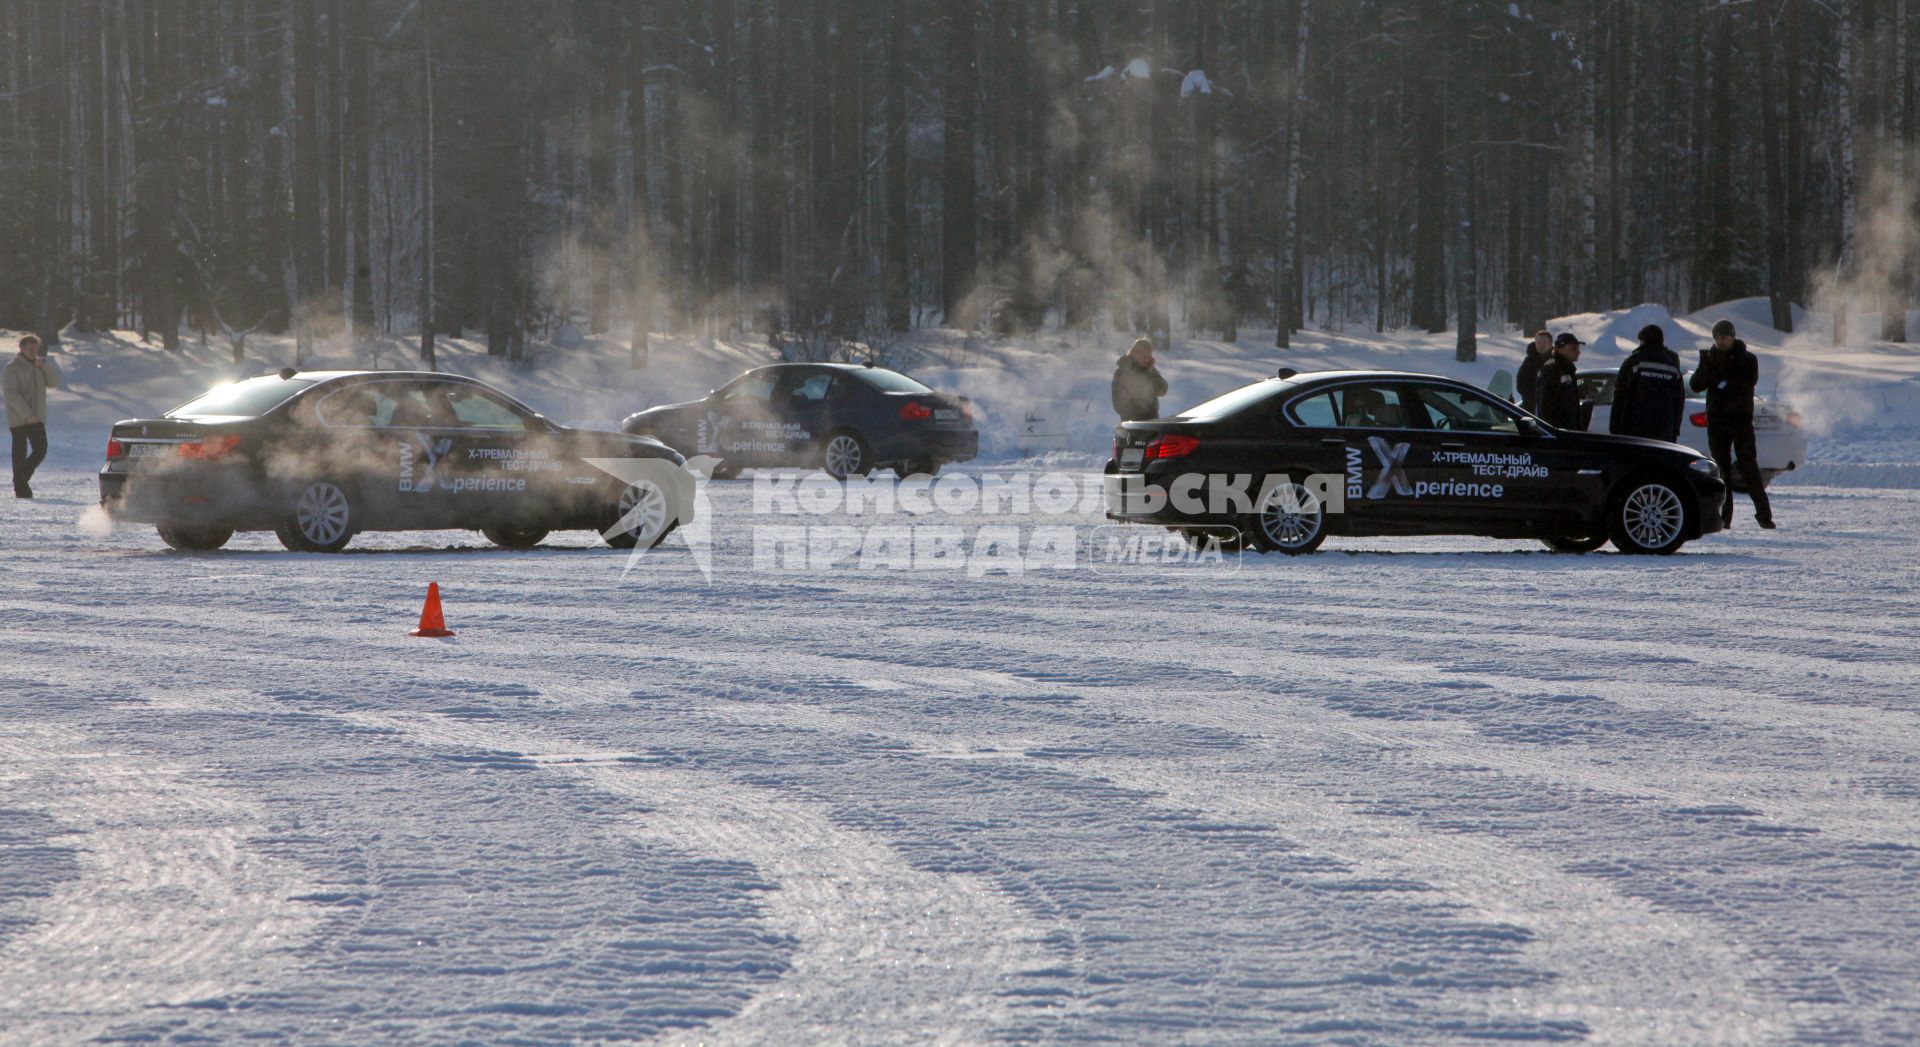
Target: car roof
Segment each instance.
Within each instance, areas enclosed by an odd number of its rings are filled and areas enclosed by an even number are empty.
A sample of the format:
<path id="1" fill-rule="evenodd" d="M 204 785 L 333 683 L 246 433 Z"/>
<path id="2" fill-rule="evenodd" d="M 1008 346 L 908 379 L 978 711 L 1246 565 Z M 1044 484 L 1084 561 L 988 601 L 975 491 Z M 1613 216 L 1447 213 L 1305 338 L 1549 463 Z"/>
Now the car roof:
<path id="1" fill-rule="evenodd" d="M 1443 375 L 1397 370 L 1348 369 L 1297 373 L 1285 379 L 1267 379 L 1277 381 L 1285 381 L 1301 386 L 1352 379 L 1379 379 L 1436 381 L 1472 387 L 1470 383 Z"/>
<path id="2" fill-rule="evenodd" d="M 290 376 L 282 372 L 271 372 L 253 377 L 260 378 L 284 377 L 318 383 L 353 377 L 376 377 L 406 379 L 443 380 L 482 385 L 486 383 L 466 376 L 442 372 L 399 370 L 295 370 Z"/>

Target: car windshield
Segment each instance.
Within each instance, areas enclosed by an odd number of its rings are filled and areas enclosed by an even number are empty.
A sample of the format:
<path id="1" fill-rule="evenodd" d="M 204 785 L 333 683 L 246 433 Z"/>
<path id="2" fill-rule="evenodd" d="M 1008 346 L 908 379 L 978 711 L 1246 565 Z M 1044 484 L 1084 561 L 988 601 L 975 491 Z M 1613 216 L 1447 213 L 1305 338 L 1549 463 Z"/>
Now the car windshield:
<path id="1" fill-rule="evenodd" d="M 894 371 L 878 368 L 863 368 L 853 372 L 869 384 L 885 392 L 918 393 L 932 393 L 931 388 L 909 377 Z"/>
<path id="2" fill-rule="evenodd" d="M 252 417 L 264 414 L 296 394 L 317 383 L 303 379 L 282 379 L 275 375 L 245 380 L 216 387 L 168 413 L 168 417 Z"/>
<path id="3" fill-rule="evenodd" d="M 1280 379 L 1268 379 L 1234 390 L 1181 412 L 1173 417 L 1191 420 L 1219 420 L 1273 397 L 1292 386 L 1290 382 Z"/>

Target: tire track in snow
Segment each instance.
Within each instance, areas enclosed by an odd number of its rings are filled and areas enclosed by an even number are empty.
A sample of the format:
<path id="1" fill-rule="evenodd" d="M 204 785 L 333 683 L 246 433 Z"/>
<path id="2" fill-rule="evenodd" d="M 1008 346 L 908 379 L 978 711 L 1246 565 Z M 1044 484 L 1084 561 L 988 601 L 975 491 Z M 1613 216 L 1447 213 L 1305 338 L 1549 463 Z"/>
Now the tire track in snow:
<path id="1" fill-rule="evenodd" d="M 1266 822 L 1289 840 L 1315 853 L 1343 860 L 1353 867 L 1343 877 L 1428 883 L 1491 923 L 1524 926 L 1534 937 L 1525 945 L 1525 956 L 1558 976 L 1539 986 L 1510 988 L 1487 1002 L 1491 1016 L 1499 1007 L 1544 1020 L 1583 1022 L 1601 1043 L 1749 1043 L 1792 1030 L 1789 1009 L 1752 982 L 1769 966 L 1727 939 L 1718 927 L 1698 917 L 1657 910 L 1595 878 L 1562 871 L 1551 858 L 1470 833 L 1422 831 L 1403 818 L 1367 817 L 1332 796 L 1306 790 L 1297 781 L 1253 780 L 1249 774 L 1195 776 L 1189 763 L 1100 756 L 1085 772 L 1228 821 Z M 1079 727 L 1023 723 L 1015 740 L 1004 734 L 932 734 L 904 729 L 898 719 L 796 706 L 732 703 L 710 713 L 733 723 L 885 737 L 908 744 L 926 756 L 968 757 L 990 747 L 1000 759 L 1025 759 L 1018 750 L 1085 743 Z M 915 666 L 903 675 L 916 688 L 980 680 L 979 670 L 938 671 Z M 866 679 L 871 686 L 888 683 L 876 673 Z"/>
<path id="2" fill-rule="evenodd" d="M 39 904 L 40 921 L 0 951 L 0 1030 L 22 1042 L 68 1042 L 103 1035 L 122 1022 L 153 1019 L 155 1008 L 230 1008 L 293 960 L 293 948 L 314 929 L 315 919 L 290 899 L 304 888 L 287 867 L 250 852 L 249 840 L 266 831 L 263 814 L 225 790 L 197 782 L 190 771 L 122 753 L 104 753 L 81 732 L 61 728 L 17 725 L 0 730 L 0 759 L 10 803 L 44 812 L 72 829 L 84 872 Z"/>
<path id="3" fill-rule="evenodd" d="M 1000 994 L 1008 975 L 1050 962 L 1037 943 L 1046 930 L 982 876 L 916 871 L 881 840 L 835 825 L 822 811 L 767 789 L 743 785 L 716 774 L 637 762 L 630 754 L 586 754 L 578 743 L 436 716 L 343 711 L 341 719 L 402 734 L 430 747 L 519 753 L 549 772 L 574 775 L 607 792 L 641 800 L 654 809 L 631 831 L 663 843 L 750 862 L 781 887 L 764 899 L 767 924 L 798 939 L 798 948 L 776 990 L 755 996 L 737 1015 L 666 1042 L 903 1042 L 947 1044 L 977 1043 L 1008 1007 Z"/>

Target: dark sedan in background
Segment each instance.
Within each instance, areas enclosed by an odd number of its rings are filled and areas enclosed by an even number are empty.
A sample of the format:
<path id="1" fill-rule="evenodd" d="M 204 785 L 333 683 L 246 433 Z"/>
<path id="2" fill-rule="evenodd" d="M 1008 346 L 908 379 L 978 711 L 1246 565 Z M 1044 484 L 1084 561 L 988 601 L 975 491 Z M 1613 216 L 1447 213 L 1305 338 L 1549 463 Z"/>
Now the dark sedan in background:
<path id="1" fill-rule="evenodd" d="M 553 530 L 597 530 L 615 548 L 656 543 L 693 513 L 693 480 L 675 451 L 651 439 L 558 426 L 505 394 L 473 379 L 438 373 L 383 371 L 287 371 L 221 386 L 160 417 L 115 423 L 99 477 L 102 505 L 116 521 L 153 523 L 166 543 L 178 549 L 205 550 L 221 547 L 235 531 L 273 530 L 288 549 L 337 552 L 362 530 L 476 529 L 504 548 L 531 548 Z M 660 463 L 657 468 L 617 470 L 645 477 L 629 482 L 592 463 L 635 459 Z"/>
<path id="2" fill-rule="evenodd" d="M 1611 540 L 1622 552 L 1665 554 L 1720 526 L 1719 508 L 1725 489 L 1715 464 L 1692 449 L 1659 441 L 1557 430 L 1500 398 L 1452 379 L 1411 373 L 1346 371 L 1298 374 L 1256 382 L 1168 418 L 1126 423 L 1116 430 L 1115 459 L 1109 466 L 1110 517 L 1179 529 L 1198 541 L 1211 534 L 1265 551 L 1301 553 L 1313 550 L 1330 534 L 1374 536 L 1448 534 L 1540 539 L 1556 550 L 1585 553 Z M 1250 505 L 1210 500 L 1202 507 L 1167 495 L 1233 476 L 1257 476 Z"/>
<path id="3" fill-rule="evenodd" d="M 749 467 L 781 466 L 818 467 L 839 480 L 890 466 L 901 476 L 936 473 L 942 464 L 974 459 L 979 439 L 968 400 L 939 393 L 907 376 L 885 368 L 859 365 L 790 363 L 751 369 L 701 400 L 652 408 L 625 418 L 624 432 L 655 437 L 687 456 L 704 455 L 720 460 L 712 475 L 724 480 Z"/>

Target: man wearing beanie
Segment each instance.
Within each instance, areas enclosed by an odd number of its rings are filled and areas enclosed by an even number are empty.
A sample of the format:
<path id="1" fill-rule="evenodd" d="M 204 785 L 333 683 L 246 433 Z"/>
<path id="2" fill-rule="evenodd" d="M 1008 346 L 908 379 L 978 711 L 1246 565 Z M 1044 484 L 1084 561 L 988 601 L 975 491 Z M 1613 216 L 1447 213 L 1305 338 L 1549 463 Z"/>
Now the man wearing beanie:
<path id="1" fill-rule="evenodd" d="M 1658 325 L 1650 323 L 1639 332 L 1639 345 L 1618 370 L 1609 423 L 1611 433 L 1675 442 L 1680 434 L 1687 394 L 1679 357 L 1664 345 L 1664 330 Z"/>
<path id="2" fill-rule="evenodd" d="M 1118 359 L 1111 389 L 1112 404 L 1122 422 L 1159 418 L 1159 397 L 1167 392 L 1168 384 L 1158 371 L 1151 341 L 1144 337 L 1139 339 Z"/>
<path id="3" fill-rule="evenodd" d="M 1712 456 L 1729 483 L 1722 510 L 1722 522 L 1730 528 L 1734 514 L 1733 466 L 1737 463 L 1741 479 L 1753 501 L 1757 521 L 1763 529 L 1775 528 L 1763 477 L 1757 465 L 1753 420 L 1754 393 L 1758 377 L 1758 362 L 1742 340 L 1736 338 L 1734 324 L 1723 318 L 1712 327 L 1713 346 L 1701 353 L 1700 364 L 1690 380 L 1691 390 L 1706 393 L 1709 447 Z"/>

